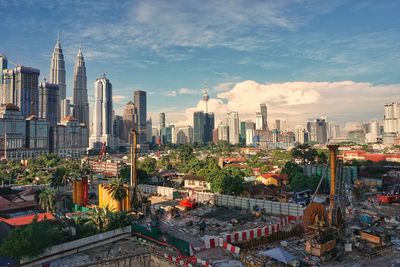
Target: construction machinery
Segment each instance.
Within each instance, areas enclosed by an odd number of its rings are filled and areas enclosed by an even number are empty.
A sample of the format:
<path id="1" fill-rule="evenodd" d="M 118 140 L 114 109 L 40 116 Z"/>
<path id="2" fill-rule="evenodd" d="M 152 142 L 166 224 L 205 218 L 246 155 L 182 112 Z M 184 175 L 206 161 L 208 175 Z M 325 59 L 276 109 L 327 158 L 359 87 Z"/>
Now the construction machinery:
<path id="1" fill-rule="evenodd" d="M 377 197 L 377 202 L 380 204 L 391 204 L 395 202 L 400 202 L 400 186 L 398 183 L 397 185 L 391 186 L 389 190 L 388 189 L 387 187 L 386 192 L 387 193 L 378 194 Z"/>
<path id="2" fill-rule="evenodd" d="M 353 233 L 356 237 L 357 242 L 356 247 L 370 257 L 371 256 L 375 255 L 385 248 L 391 244 L 391 237 L 388 233 L 384 224 L 384 217 L 378 219 L 368 226 L 358 230 L 355 230 Z"/>
<path id="3" fill-rule="evenodd" d="M 308 207 L 305 209 L 304 220 L 307 232 L 306 252 L 312 255 L 317 256 L 324 260 L 335 257 L 337 254 L 337 246 L 344 236 L 344 232 L 345 198 L 345 194 L 343 176 L 342 172 L 343 164 L 342 160 L 337 158 L 338 145 L 328 145 L 329 150 L 330 170 L 330 185 L 329 206 L 327 210 L 326 207 L 323 203 L 317 203 L 312 200 Z"/>

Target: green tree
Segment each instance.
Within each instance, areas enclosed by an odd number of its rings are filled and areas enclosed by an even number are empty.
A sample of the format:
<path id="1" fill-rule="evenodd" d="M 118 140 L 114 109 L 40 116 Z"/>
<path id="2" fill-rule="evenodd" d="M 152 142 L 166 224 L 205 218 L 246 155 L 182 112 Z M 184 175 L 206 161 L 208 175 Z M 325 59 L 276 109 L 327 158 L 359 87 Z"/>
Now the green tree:
<path id="1" fill-rule="evenodd" d="M 293 178 L 294 177 L 299 174 L 303 175 L 303 168 L 299 165 L 292 161 L 287 161 L 289 162 L 286 162 L 280 173 L 287 174 L 289 178 L 289 182 L 290 184 Z"/>
<path id="2" fill-rule="evenodd" d="M 316 162 L 316 158 L 318 157 L 318 153 L 316 149 L 312 148 L 309 144 L 305 143 L 307 144 L 300 144 L 294 148 L 292 150 L 292 157 L 296 159 L 299 159 L 303 165 L 306 164 L 312 164 Z"/>
<path id="3" fill-rule="evenodd" d="M 193 149 L 191 145 L 187 144 L 184 144 L 179 151 L 178 156 L 180 161 L 183 162 L 187 162 L 193 158 L 194 157 L 193 153 Z"/>
<path id="4" fill-rule="evenodd" d="M 46 186 L 39 194 L 39 204 L 43 210 L 46 210 L 46 212 L 53 211 L 55 202 L 56 200 L 56 193 L 54 189 L 47 187 Z"/>
<path id="5" fill-rule="evenodd" d="M 107 191 L 110 193 L 111 197 L 117 201 L 118 201 L 119 204 L 118 211 L 122 211 L 123 205 L 123 200 L 126 198 L 127 194 L 127 187 L 126 187 L 123 179 L 121 178 L 114 178 L 108 186 L 108 187 Z"/>
<path id="6" fill-rule="evenodd" d="M 143 161 L 139 162 L 138 167 L 146 172 L 146 173 L 151 174 L 155 173 L 157 169 L 157 160 L 153 158 L 147 157 L 146 157 Z"/>
<path id="7" fill-rule="evenodd" d="M 37 222 L 35 219 L 31 224 L 13 229 L 9 235 L 4 239 L 0 246 L 0 255 L 8 256 L 19 259 L 23 257 L 34 257 L 44 252 L 45 248 L 65 242 L 67 237 L 66 233 L 65 233 L 57 222 L 44 220 L 46 221 Z"/>

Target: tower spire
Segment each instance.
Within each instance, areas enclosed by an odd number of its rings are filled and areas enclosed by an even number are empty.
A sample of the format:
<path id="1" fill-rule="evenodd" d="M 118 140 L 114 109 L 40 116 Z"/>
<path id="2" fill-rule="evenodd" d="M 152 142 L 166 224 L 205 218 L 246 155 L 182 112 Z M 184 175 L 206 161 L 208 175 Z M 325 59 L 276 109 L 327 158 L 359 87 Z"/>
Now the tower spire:
<path id="1" fill-rule="evenodd" d="M 208 113 L 208 104 L 209 98 L 207 84 L 205 84 L 204 94 L 203 95 L 202 100 L 205 101 L 206 107 L 206 113 Z"/>

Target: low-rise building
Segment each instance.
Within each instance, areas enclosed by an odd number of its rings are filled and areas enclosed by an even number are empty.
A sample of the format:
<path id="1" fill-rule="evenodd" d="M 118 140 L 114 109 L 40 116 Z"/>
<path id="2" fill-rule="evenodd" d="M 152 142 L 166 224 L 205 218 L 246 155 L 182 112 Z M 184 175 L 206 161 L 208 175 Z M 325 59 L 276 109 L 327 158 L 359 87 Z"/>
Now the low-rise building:
<path id="1" fill-rule="evenodd" d="M 206 178 L 202 176 L 192 175 L 187 175 L 183 177 L 184 181 L 184 187 L 189 189 L 200 190 L 211 190 L 211 184 L 204 179 Z"/>
<path id="2" fill-rule="evenodd" d="M 267 173 L 259 175 L 256 179 L 256 181 L 262 183 L 266 185 L 273 185 L 279 187 L 283 185 L 287 185 L 289 180 L 287 174 L 282 174 L 268 173 Z"/>

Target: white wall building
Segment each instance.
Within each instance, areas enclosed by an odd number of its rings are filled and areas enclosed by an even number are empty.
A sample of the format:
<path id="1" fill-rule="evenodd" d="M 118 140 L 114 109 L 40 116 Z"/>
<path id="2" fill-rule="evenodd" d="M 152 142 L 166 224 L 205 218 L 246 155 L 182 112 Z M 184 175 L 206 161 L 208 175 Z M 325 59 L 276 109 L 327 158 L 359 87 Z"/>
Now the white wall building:
<path id="1" fill-rule="evenodd" d="M 253 145 L 254 131 L 255 133 L 254 129 L 246 129 L 246 146 L 250 146 Z"/>
<path id="2" fill-rule="evenodd" d="M 227 114 L 227 125 L 229 128 L 229 143 L 234 145 L 239 144 L 239 125 L 240 127 L 239 120 L 239 116 L 238 112 L 232 111 Z"/>

